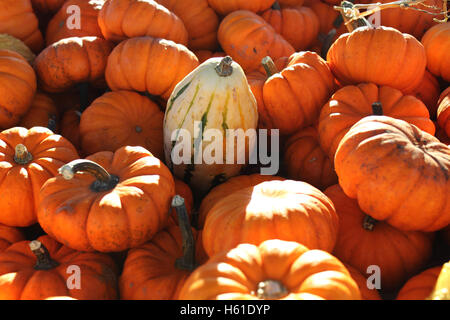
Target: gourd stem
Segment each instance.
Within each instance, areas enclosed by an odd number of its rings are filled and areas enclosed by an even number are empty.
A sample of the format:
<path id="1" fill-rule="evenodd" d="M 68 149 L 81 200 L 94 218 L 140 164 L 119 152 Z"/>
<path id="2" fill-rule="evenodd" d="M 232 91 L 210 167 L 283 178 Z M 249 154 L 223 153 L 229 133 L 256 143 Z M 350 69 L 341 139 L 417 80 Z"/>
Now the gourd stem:
<path id="1" fill-rule="evenodd" d="M 31 250 L 35 255 L 37 260 L 35 265 L 34 268 L 36 270 L 49 270 L 54 268 L 58 266 L 60 264 L 59 263 L 51 258 L 49 253 L 47 249 L 40 241 L 36 240 L 29 242 L 29 246 Z"/>
<path id="2" fill-rule="evenodd" d="M 284 285 L 279 281 L 275 280 L 266 280 L 258 283 L 257 291 L 256 292 L 256 296 L 260 299 L 278 299 L 283 297 L 287 295 L 288 291 Z"/>
<path id="3" fill-rule="evenodd" d="M 351 32 L 361 27 L 372 27 L 372 26 L 366 18 L 362 17 L 357 18 L 355 17 L 359 14 L 359 10 L 355 8 L 353 3 L 349 1 L 343 1 L 340 7 L 338 6 L 333 7 L 340 12 L 342 16 L 344 22 L 349 32 Z"/>
<path id="4" fill-rule="evenodd" d="M 220 62 L 215 68 L 216 71 L 218 75 L 222 77 L 226 77 L 230 76 L 233 72 L 232 62 L 233 62 L 232 58 L 229 56 L 225 56 L 227 57 L 222 58 Z"/>
<path id="5" fill-rule="evenodd" d="M 270 77 L 275 74 L 279 72 L 275 64 L 271 58 L 270 56 L 267 56 L 263 58 L 261 62 L 265 70 L 268 77 Z"/>
<path id="6" fill-rule="evenodd" d="M 272 4 L 272 9 L 275 10 L 281 10 L 281 7 L 278 1 L 275 1 L 273 5 Z"/>
<path id="7" fill-rule="evenodd" d="M 195 243 L 185 204 L 184 198 L 176 194 L 172 201 L 172 206 L 176 211 L 178 219 L 178 223 L 181 231 L 182 236 L 182 240 L 183 256 L 176 260 L 175 265 L 178 269 L 187 270 L 191 271 L 195 269 L 197 265 L 195 259 Z"/>
<path id="8" fill-rule="evenodd" d="M 363 228 L 368 231 L 373 231 L 373 230 L 375 226 L 378 221 L 371 217 L 372 216 L 366 215 L 365 216 L 363 220 Z"/>
<path id="9" fill-rule="evenodd" d="M 29 153 L 25 145 L 21 144 L 17 144 L 19 145 L 16 145 L 15 150 L 14 161 L 19 164 L 24 165 L 28 163 L 32 160 L 32 156 L 31 153 Z"/>
<path id="10" fill-rule="evenodd" d="M 64 165 L 57 170 L 66 180 L 72 179 L 76 173 L 87 173 L 92 175 L 97 179 L 91 184 L 91 189 L 96 192 L 108 191 L 112 189 L 116 186 L 119 181 L 118 177 L 114 175 L 110 175 L 103 167 L 96 163 L 92 161 L 84 159 L 78 159 Z"/>
<path id="11" fill-rule="evenodd" d="M 372 111 L 373 115 L 383 116 L 381 115 L 383 115 L 383 111 L 382 104 L 381 102 L 374 102 L 372 105 Z"/>
<path id="12" fill-rule="evenodd" d="M 450 300 L 450 261 L 443 265 L 439 275 L 432 293 L 431 294 L 427 299 L 428 300 Z"/>

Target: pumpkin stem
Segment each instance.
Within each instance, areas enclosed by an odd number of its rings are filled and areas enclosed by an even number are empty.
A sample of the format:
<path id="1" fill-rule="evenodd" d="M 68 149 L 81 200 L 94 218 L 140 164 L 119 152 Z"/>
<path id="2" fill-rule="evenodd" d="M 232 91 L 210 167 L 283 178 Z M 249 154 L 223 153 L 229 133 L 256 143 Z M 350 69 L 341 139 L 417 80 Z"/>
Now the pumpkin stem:
<path id="1" fill-rule="evenodd" d="M 264 68 L 268 77 L 270 77 L 275 74 L 279 72 L 274 62 L 270 56 L 265 56 L 261 61 L 262 65 Z"/>
<path id="2" fill-rule="evenodd" d="M 227 57 L 222 58 L 220 62 L 216 67 L 215 69 L 218 75 L 222 77 L 226 77 L 230 76 L 233 72 L 232 62 L 233 62 L 232 58 L 229 56 L 225 56 Z"/>
<path id="3" fill-rule="evenodd" d="M 450 300 L 450 261 L 446 263 L 445 263 L 442 268 L 433 291 L 429 297 L 428 296 L 427 300 Z"/>
<path id="4" fill-rule="evenodd" d="M 349 32 L 351 32 L 361 27 L 373 27 L 366 18 L 360 16 L 360 12 L 351 1 L 342 1 L 340 6 L 335 6 L 334 9 L 340 11 L 344 22 Z"/>
<path id="5" fill-rule="evenodd" d="M 372 109 L 373 115 L 381 116 L 383 115 L 383 111 L 382 104 L 381 102 L 374 102 L 372 105 Z"/>
<path id="6" fill-rule="evenodd" d="M 372 216 L 366 215 L 365 216 L 363 222 L 363 228 L 368 231 L 373 231 L 373 230 L 375 226 L 378 221 L 371 217 Z"/>
<path id="7" fill-rule="evenodd" d="M 15 150 L 14 161 L 19 164 L 24 165 L 30 162 L 33 158 L 31 154 L 32 153 L 29 153 L 25 145 L 21 144 L 17 144 L 19 145 L 16 145 Z"/>
<path id="8" fill-rule="evenodd" d="M 191 271 L 195 269 L 197 265 L 195 259 L 195 243 L 185 204 L 184 198 L 176 194 L 172 201 L 172 207 L 176 210 L 178 219 L 178 223 L 182 234 L 183 246 L 183 256 L 177 259 L 175 265 L 178 269 L 187 270 Z"/>
<path id="9" fill-rule="evenodd" d="M 260 299 L 278 299 L 283 297 L 287 295 L 288 294 L 288 290 L 286 288 L 283 284 L 276 280 L 266 280 L 258 283 L 257 291 L 256 292 L 256 296 Z"/>
<path id="10" fill-rule="evenodd" d="M 110 175 L 103 167 L 96 163 L 92 161 L 84 159 L 78 159 L 64 165 L 57 170 L 66 180 L 72 179 L 76 173 L 87 173 L 93 175 L 96 179 L 91 185 L 91 189 L 95 192 L 100 192 L 107 191 L 112 189 L 116 186 L 119 181 L 118 177 L 114 175 Z"/>
<path id="11" fill-rule="evenodd" d="M 281 7 L 278 1 L 275 1 L 273 5 L 272 4 L 272 9 L 275 10 L 281 10 Z"/>
<path id="12" fill-rule="evenodd" d="M 36 270 L 49 270 L 54 268 L 59 265 L 59 263 L 51 258 L 49 253 L 47 249 L 40 241 L 36 240 L 29 242 L 29 246 L 31 250 L 35 255 L 37 260 L 35 265 L 34 268 Z"/>

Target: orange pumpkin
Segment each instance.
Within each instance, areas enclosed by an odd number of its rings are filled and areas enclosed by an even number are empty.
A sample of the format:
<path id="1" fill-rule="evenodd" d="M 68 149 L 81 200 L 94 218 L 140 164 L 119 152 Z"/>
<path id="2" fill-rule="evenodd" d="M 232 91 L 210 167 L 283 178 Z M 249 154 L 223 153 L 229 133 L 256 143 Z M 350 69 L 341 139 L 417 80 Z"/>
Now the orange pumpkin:
<path id="1" fill-rule="evenodd" d="M 101 151 L 114 151 L 123 146 L 141 146 L 145 148 L 158 158 L 162 160 L 164 155 L 163 144 L 163 122 L 164 114 L 160 109 L 158 105 L 146 97 L 142 96 L 137 93 L 129 91 L 115 91 L 106 93 L 94 101 L 81 115 L 80 124 L 79 128 L 80 132 L 81 145 L 84 153 L 89 155 Z"/>
<path id="2" fill-rule="evenodd" d="M 231 13 L 224 18 L 219 26 L 218 35 L 219 42 L 224 51 L 236 61 L 242 67 L 245 72 L 249 72 L 259 68 L 262 58 L 269 56 L 275 60 L 281 57 L 289 56 L 295 52 L 295 49 L 279 34 L 275 31 L 273 27 L 260 16 L 250 11 L 243 10 L 239 10 Z"/>
<path id="3" fill-rule="evenodd" d="M 432 74 L 443 79 L 448 82 L 450 79 L 450 58 L 448 49 L 450 46 L 450 22 L 438 24 L 430 28 L 424 35 L 421 41 L 425 49 L 426 54 L 427 68 Z"/>
<path id="4" fill-rule="evenodd" d="M 425 300 L 429 297 L 433 290 L 436 284 L 436 282 L 442 269 L 442 266 L 437 266 L 435 267 L 429 268 L 414 276 L 409 279 L 403 286 L 400 290 L 397 295 L 396 300 Z"/>
<path id="5" fill-rule="evenodd" d="M 107 0 L 98 14 L 98 23 L 104 37 L 108 40 L 119 42 L 128 38 L 143 36 L 149 36 L 171 40 L 179 44 L 187 45 L 188 41 L 188 33 L 181 19 L 173 13 L 163 6 L 152 0 L 139 1 L 135 0 Z"/>
<path id="6" fill-rule="evenodd" d="M 61 130 L 60 134 L 71 142 L 75 146 L 77 150 L 81 149 L 81 140 L 79 127 L 81 115 L 80 111 L 76 108 L 72 108 L 64 112 L 61 121 Z"/>
<path id="7" fill-rule="evenodd" d="M 382 221 L 377 222 L 360 209 L 356 200 L 347 197 L 339 185 L 335 185 L 328 188 L 323 192 L 332 200 L 339 218 L 339 229 L 337 241 L 333 253 L 341 261 L 355 267 L 359 272 L 366 274 L 370 265 L 379 267 L 381 279 L 381 287 L 384 291 L 395 290 L 405 281 L 420 270 L 431 257 L 433 241 L 433 235 L 415 231 L 401 231 Z"/>
<path id="8" fill-rule="evenodd" d="M 241 244 L 231 250 L 219 253 L 194 271 L 184 284 L 179 296 L 179 300 L 248 300 L 265 299 L 272 300 L 276 299 L 299 300 L 360 300 L 361 296 L 357 285 L 343 264 L 337 259 L 325 251 L 317 250 L 310 250 L 301 244 L 294 242 L 284 241 L 276 239 L 266 241 L 257 246 L 250 244 Z"/>
<path id="9" fill-rule="evenodd" d="M 278 181 L 274 180 L 261 183 L 257 185 L 236 191 L 216 202 L 207 214 L 202 235 L 204 248 L 209 257 L 223 251 L 229 250 L 241 243 L 249 243 L 257 245 L 268 239 L 277 239 L 301 243 L 311 249 L 318 249 L 330 252 L 333 250 L 337 236 L 338 220 L 333 204 L 320 190 L 304 182 L 290 180 Z M 227 232 L 223 233 L 223 226 L 227 226 Z"/>
<path id="10" fill-rule="evenodd" d="M 320 143 L 324 151 L 328 154 L 331 159 L 334 159 L 337 148 L 342 138 L 357 121 L 369 115 L 382 115 L 389 116 L 407 121 L 432 135 L 436 132 L 434 124 L 430 119 L 429 112 L 426 106 L 418 99 L 411 95 L 403 95 L 401 91 L 387 86 L 378 86 L 372 83 L 364 83 L 353 86 L 346 86 L 336 91 L 330 99 L 323 107 L 320 114 L 318 128 Z"/>
<path id="11" fill-rule="evenodd" d="M 286 141 L 284 154 L 283 156 L 288 178 L 303 181 L 309 183 L 319 189 L 323 190 L 329 186 L 337 183 L 338 179 L 333 166 L 333 162 L 324 151 L 320 148 L 318 133 L 315 127 L 310 126 L 297 132 Z"/>
<path id="12" fill-rule="evenodd" d="M 0 254 L 0 300 L 41 300 L 56 296 L 67 296 L 79 300 L 113 300 L 118 298 L 117 282 L 118 274 L 117 267 L 108 255 L 99 253 L 87 253 L 75 251 L 59 243 L 48 236 L 43 236 L 34 241 L 21 241 L 13 244 Z M 79 282 L 72 279 L 76 271 L 79 275 Z M 74 286 L 69 288 L 68 284 Z"/>
<path id="13" fill-rule="evenodd" d="M 4 251 L 7 248 L 14 243 L 17 242 L 25 240 L 25 237 L 21 230 L 17 228 L 8 226 L 1 224 L 0 225 L 0 252 Z"/>
<path id="14" fill-rule="evenodd" d="M 21 117 L 29 110 L 35 94 L 37 85 L 35 72 L 25 59 L 18 53 L 7 50 L 0 50 L 0 105 L 2 108 L 0 115 L 0 128 L 9 128 L 19 123 Z"/>
<path id="15" fill-rule="evenodd" d="M 153 95 L 159 96 L 167 100 L 170 96 L 176 84 L 199 65 L 197 57 L 189 50 L 184 46 L 169 40 L 149 37 L 135 37 L 122 42 L 114 48 L 109 57 L 105 73 L 106 80 L 109 86 L 113 91 L 124 90 L 147 92 Z"/>
<path id="16" fill-rule="evenodd" d="M 437 79 L 427 70 L 426 70 L 423 78 L 420 84 L 414 91 L 412 95 L 421 100 L 427 107 L 429 111 L 431 119 L 436 119 L 437 113 L 437 103 L 439 98 L 440 92 L 440 85 Z"/>
<path id="17" fill-rule="evenodd" d="M 42 51 L 36 58 L 34 66 L 42 88 L 48 92 L 62 92 L 73 87 L 77 83 L 89 82 L 94 83 L 103 79 L 108 58 L 113 46 L 110 42 L 98 37 L 74 37 L 61 40 L 51 45 Z"/>
<path id="18" fill-rule="evenodd" d="M 38 12 L 38 13 L 45 14 L 54 13 L 58 11 L 62 6 L 64 4 L 65 0 L 31 0 L 32 5 L 34 10 Z"/>
<path id="19" fill-rule="evenodd" d="M 344 263 L 344 265 L 349 272 L 351 276 L 358 286 L 358 287 L 360 291 L 362 300 L 382 300 L 380 295 L 377 289 L 375 288 L 369 288 L 367 284 L 367 278 L 355 268 L 348 264 Z"/>
<path id="20" fill-rule="evenodd" d="M 439 98 L 437 105 L 438 105 L 437 116 L 437 121 L 439 125 L 439 127 L 443 129 L 443 130 L 449 138 L 450 136 L 450 87 L 447 88 L 447 89 L 442 92 Z"/>
<path id="21" fill-rule="evenodd" d="M 1 182 L 0 187 L 0 222 L 7 225 L 24 227 L 29 226 L 37 222 L 36 210 L 39 203 L 39 190 L 46 181 L 57 174 L 57 169 L 64 164 L 77 158 L 78 154 L 72 144 L 62 137 L 43 127 L 34 127 L 29 130 L 21 127 L 14 127 L 0 133 L 0 160 L 2 164 L 0 171 Z"/>
<path id="22" fill-rule="evenodd" d="M 209 5 L 219 14 L 223 16 L 238 10 L 247 10 L 256 13 L 266 10 L 272 6 L 275 0 L 256 0 L 252 1 L 240 0 L 208 0 Z"/>
<path id="23" fill-rule="evenodd" d="M 74 249 L 85 251 L 118 252 L 140 245 L 151 239 L 154 235 L 166 225 L 171 200 L 175 191 L 173 178 L 168 168 L 148 151 L 141 147 L 122 147 L 113 153 L 109 151 L 101 152 L 92 155 L 83 160 L 76 160 L 65 165 L 60 170 L 61 174 L 47 181 L 40 190 L 38 216 L 38 220 L 45 232 L 62 243 Z"/>
<path id="24" fill-rule="evenodd" d="M 58 132 L 59 124 L 59 114 L 58 109 L 53 100 L 47 95 L 41 92 L 37 92 L 34 97 L 33 101 L 30 108 L 26 114 L 22 118 L 18 126 L 24 127 L 29 129 L 35 126 L 40 126 L 48 128 L 54 132 Z"/>
<path id="25" fill-rule="evenodd" d="M 384 221 L 401 230 L 430 232 L 438 230 L 450 224 L 450 203 L 448 195 L 450 191 L 450 148 L 436 138 L 405 121 L 384 116 L 368 116 L 359 121 L 348 131 L 339 144 L 335 158 L 335 169 L 339 178 L 339 182 L 346 195 L 357 200 L 361 210 L 377 220 Z"/>
<path id="26" fill-rule="evenodd" d="M 211 58 L 218 57 L 224 57 L 227 55 L 223 52 L 214 52 L 207 50 L 200 50 L 198 51 L 194 51 L 194 52 L 198 59 L 200 64 L 207 60 Z"/>

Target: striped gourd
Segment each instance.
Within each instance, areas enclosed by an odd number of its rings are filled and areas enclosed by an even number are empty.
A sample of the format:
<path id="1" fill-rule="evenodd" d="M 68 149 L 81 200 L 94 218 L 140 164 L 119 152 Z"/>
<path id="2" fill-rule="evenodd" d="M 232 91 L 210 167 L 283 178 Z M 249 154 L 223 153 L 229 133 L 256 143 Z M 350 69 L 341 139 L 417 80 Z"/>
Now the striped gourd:
<path id="1" fill-rule="evenodd" d="M 250 153 L 256 145 L 256 140 L 243 135 L 255 131 L 258 121 L 258 114 L 256 101 L 250 89 L 243 69 L 229 57 L 208 59 L 185 77 L 174 89 L 168 101 L 165 113 L 164 124 L 164 144 L 166 163 L 172 170 L 175 176 L 189 184 L 198 195 L 203 195 L 213 186 L 233 176 L 238 175 L 243 165 L 241 161 L 237 161 L 237 156 L 245 156 L 245 163 L 248 163 Z M 235 138 L 237 131 L 233 133 L 233 129 L 240 129 L 240 138 Z M 231 138 L 235 143 L 232 149 Z M 238 140 L 245 143 L 238 144 Z"/>

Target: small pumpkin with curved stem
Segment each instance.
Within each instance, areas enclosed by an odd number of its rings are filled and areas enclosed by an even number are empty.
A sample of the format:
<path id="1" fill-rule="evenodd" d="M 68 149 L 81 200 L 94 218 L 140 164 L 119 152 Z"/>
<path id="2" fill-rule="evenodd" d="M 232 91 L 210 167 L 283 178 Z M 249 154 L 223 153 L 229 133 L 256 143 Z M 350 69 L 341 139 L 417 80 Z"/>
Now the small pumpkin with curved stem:
<path id="1" fill-rule="evenodd" d="M 342 139 L 336 152 L 335 161 L 335 169 L 339 179 L 339 183 L 347 196 L 357 200 L 361 209 L 376 220 L 384 221 L 401 230 L 431 232 L 436 231 L 450 224 L 450 200 L 448 196 L 450 192 L 450 148 L 435 137 L 421 130 L 414 125 L 402 120 L 384 116 L 368 116 L 357 122 Z"/>
<path id="2" fill-rule="evenodd" d="M 437 121 L 439 125 L 440 129 L 441 127 L 446 134 L 448 138 L 449 136 L 450 138 L 450 87 L 447 88 L 447 89 L 442 92 L 439 98 L 437 105 L 438 106 L 437 113 Z"/>
<path id="3" fill-rule="evenodd" d="M 0 300 L 42 300 L 56 296 L 66 296 L 79 300 L 113 300 L 118 298 L 117 282 L 118 276 L 118 268 L 108 255 L 99 253 L 86 253 L 73 250 L 59 243 L 48 236 L 41 236 L 35 241 L 21 241 L 13 244 L 0 254 Z M 73 272 L 80 274 L 79 282 L 73 282 Z M 73 284 L 72 288 L 68 287 L 68 283 Z"/>
<path id="4" fill-rule="evenodd" d="M 418 99 L 411 95 L 403 95 L 401 91 L 387 86 L 378 86 L 372 83 L 364 83 L 354 86 L 346 86 L 336 91 L 330 99 L 323 107 L 320 113 L 318 128 L 320 143 L 323 149 L 328 155 L 330 159 L 334 159 L 335 153 L 341 139 L 356 122 L 366 116 L 373 115 L 382 115 L 389 116 L 407 121 L 434 136 L 435 131 L 435 125 L 430 119 L 429 112 L 426 106 Z"/>
<path id="5" fill-rule="evenodd" d="M 361 300 L 361 295 L 357 285 L 344 265 L 336 258 L 327 252 L 319 250 L 311 250 L 299 243 L 275 239 L 265 241 L 259 245 L 247 244 L 241 244 L 231 250 L 222 252 L 216 255 L 194 271 L 187 280 L 182 289 L 179 296 L 180 300 L 281 300 L 285 299 L 294 300 Z"/>
<path id="6" fill-rule="evenodd" d="M 339 229 L 336 245 L 333 251 L 334 255 L 343 262 L 355 267 L 360 272 L 366 275 L 369 266 L 375 265 L 379 267 L 381 279 L 381 289 L 389 291 L 398 289 L 407 279 L 422 269 L 431 257 L 434 235 L 416 231 L 402 231 L 395 228 L 383 221 L 376 221 L 360 209 L 356 200 L 347 197 L 339 185 L 334 185 L 323 191 L 333 202 L 340 220 Z"/>
<path id="7" fill-rule="evenodd" d="M 34 127 L 29 130 L 19 126 L 0 132 L 0 161 L 1 165 L 0 174 L 1 179 L 0 190 L 0 222 L 7 225 L 24 227 L 29 226 L 37 222 L 36 212 L 37 208 L 40 188 L 48 179 L 56 175 L 59 167 L 68 162 L 78 158 L 77 152 L 71 143 L 61 136 L 44 127 Z"/>
<path id="8" fill-rule="evenodd" d="M 5 226 L 7 225 L 0 224 L 0 253 L 14 243 L 25 240 L 25 236 L 21 230 L 15 227 Z"/>
<path id="9" fill-rule="evenodd" d="M 57 133 L 59 128 L 59 111 L 52 98 L 45 94 L 41 92 L 37 92 L 34 97 L 33 101 L 30 108 L 26 114 L 22 118 L 18 126 L 24 127 L 29 129 L 35 126 L 40 126 L 49 128 L 53 132 Z"/>
<path id="10" fill-rule="evenodd" d="M 132 91 L 115 91 L 108 92 L 95 100 L 81 115 L 79 127 L 81 146 L 84 153 L 89 155 L 101 151 L 114 151 L 123 146 L 141 146 L 145 148 L 158 158 L 162 160 L 164 155 L 163 144 L 163 123 L 164 113 L 160 110 L 159 106 L 148 98 Z"/>
<path id="11" fill-rule="evenodd" d="M 119 148 L 116 152 L 105 151 L 96 153 L 84 159 L 75 160 L 61 167 L 59 171 L 61 174 L 47 181 L 41 188 L 39 198 L 38 220 L 45 232 L 62 243 L 74 249 L 85 251 L 118 252 L 140 245 L 149 240 L 166 225 L 170 206 L 170 202 L 175 193 L 174 180 L 168 168 L 147 150 L 141 147 L 133 147 L 127 146 Z M 72 232 L 67 231 L 68 226 Z"/>

